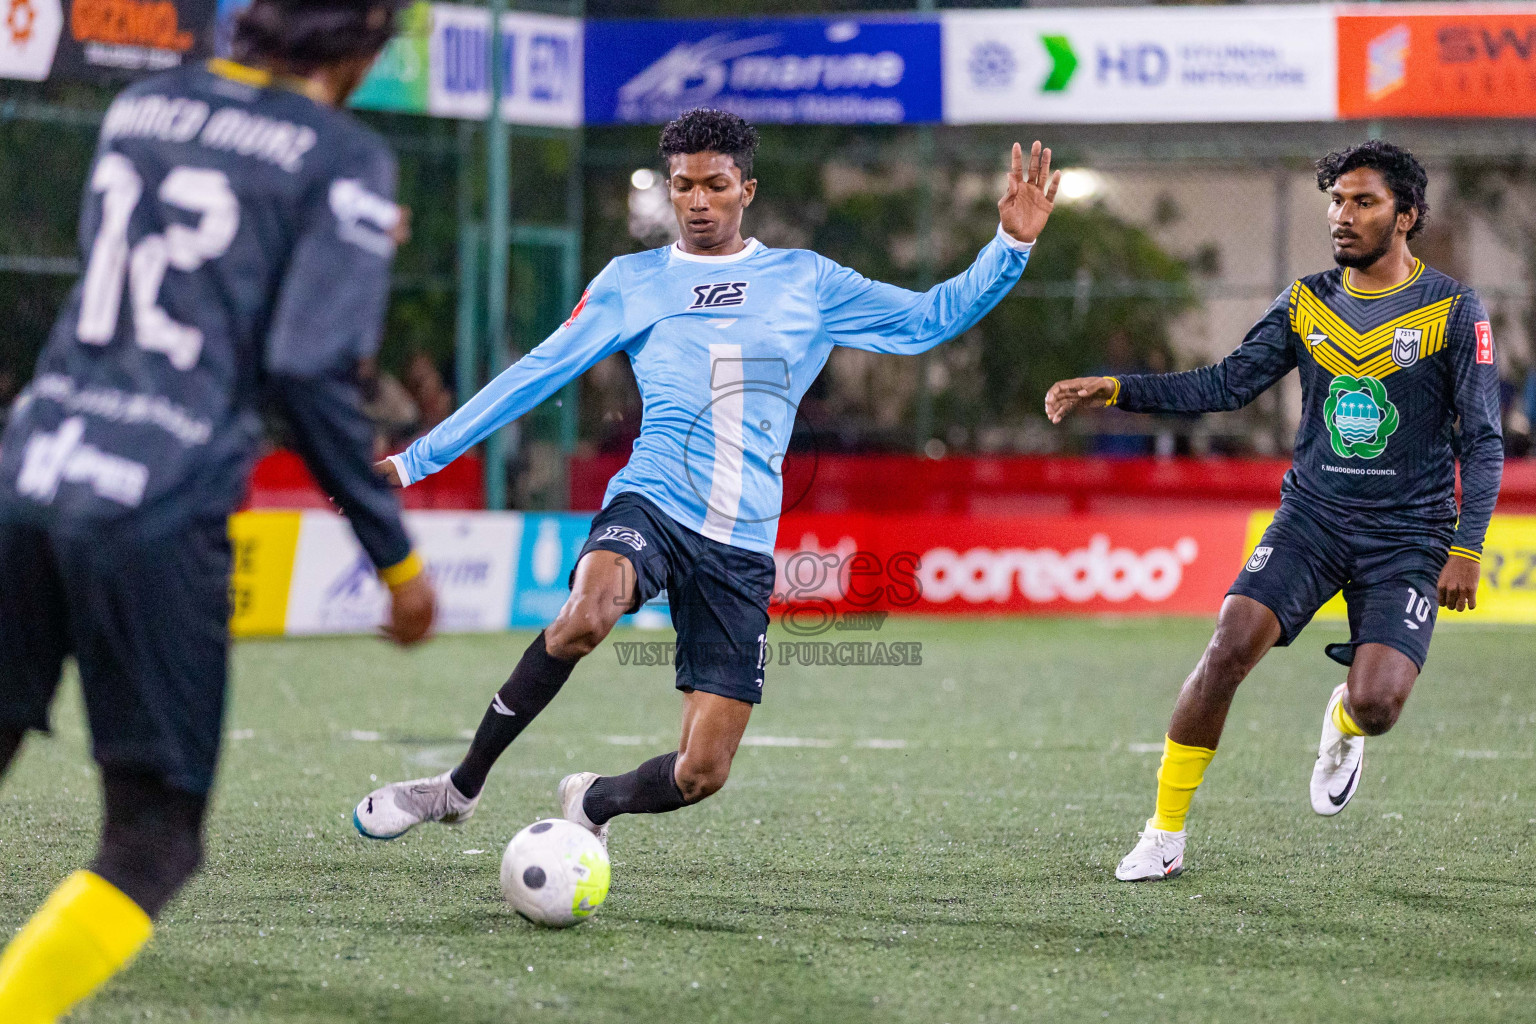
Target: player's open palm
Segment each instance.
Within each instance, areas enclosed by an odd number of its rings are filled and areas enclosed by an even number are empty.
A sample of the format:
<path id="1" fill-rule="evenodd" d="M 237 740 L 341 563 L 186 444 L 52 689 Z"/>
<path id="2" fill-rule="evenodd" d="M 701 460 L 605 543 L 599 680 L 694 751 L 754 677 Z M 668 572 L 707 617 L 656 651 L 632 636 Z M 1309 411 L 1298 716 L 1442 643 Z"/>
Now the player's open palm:
<path id="1" fill-rule="evenodd" d="M 1045 403 L 1046 413 L 1051 422 L 1059 424 L 1067 414 L 1084 405 L 1102 405 L 1114 395 L 1115 383 L 1113 379 L 1104 377 L 1085 377 L 1060 381 L 1053 385 L 1047 393 Z"/>
<path id="2" fill-rule="evenodd" d="M 997 204 L 1003 230 L 1020 242 L 1033 243 L 1044 227 L 1052 210 L 1060 179 L 1060 172 L 1051 173 L 1051 150 L 1037 140 L 1032 145 L 1026 174 L 1022 148 L 1017 142 L 1013 145 L 1006 192 Z"/>

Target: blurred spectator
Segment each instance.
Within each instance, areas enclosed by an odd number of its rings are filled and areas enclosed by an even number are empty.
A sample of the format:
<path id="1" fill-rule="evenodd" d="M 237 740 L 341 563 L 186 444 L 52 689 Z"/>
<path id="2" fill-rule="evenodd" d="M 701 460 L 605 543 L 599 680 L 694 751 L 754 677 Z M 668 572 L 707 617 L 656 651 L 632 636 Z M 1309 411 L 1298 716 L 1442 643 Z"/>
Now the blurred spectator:
<path id="1" fill-rule="evenodd" d="M 452 394 L 446 386 L 442 374 L 428 355 L 419 351 L 409 357 L 403 374 L 404 388 L 414 402 L 418 415 L 416 426 L 418 433 L 425 433 L 447 418 L 454 411 L 454 402 Z"/>
<path id="2" fill-rule="evenodd" d="M 16 374 L 8 368 L 0 367 L 0 426 L 4 425 L 8 417 L 10 407 L 19 390 Z"/>
<path id="3" fill-rule="evenodd" d="M 1103 410 L 1095 420 L 1094 433 L 1089 440 L 1089 454 L 1119 458 L 1148 456 L 1154 454 L 1154 438 L 1136 429 L 1136 422 L 1116 410 Z M 1104 363 L 1090 371 L 1094 376 L 1113 376 L 1156 372 L 1154 368 L 1136 356 L 1130 336 L 1126 331 L 1116 330 L 1109 335 L 1104 344 Z"/>
<path id="4" fill-rule="evenodd" d="M 421 417 L 418 407 L 405 387 L 392 375 L 379 369 L 376 359 L 366 359 L 359 363 L 359 382 L 364 402 L 364 412 L 375 425 L 375 454 L 379 457 L 398 451 L 414 436 Z"/>

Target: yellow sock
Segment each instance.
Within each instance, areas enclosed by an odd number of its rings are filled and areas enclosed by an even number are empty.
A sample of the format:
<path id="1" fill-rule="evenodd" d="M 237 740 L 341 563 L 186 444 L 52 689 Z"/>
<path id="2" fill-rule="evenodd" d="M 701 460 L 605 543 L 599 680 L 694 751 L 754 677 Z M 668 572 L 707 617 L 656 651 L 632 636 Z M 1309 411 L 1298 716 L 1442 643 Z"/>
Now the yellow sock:
<path id="1" fill-rule="evenodd" d="M 77 871 L 60 884 L 0 955 L 0 1020 L 10 1024 L 51 1024 L 127 965 L 149 939 L 153 929 L 150 917 L 127 896 L 100 876 L 88 871 Z"/>
<path id="2" fill-rule="evenodd" d="M 1340 700 L 1333 708 L 1332 719 L 1334 725 L 1347 736 L 1356 737 L 1362 737 L 1366 734 L 1351 717 L 1345 708 L 1344 701 Z"/>
<path id="3" fill-rule="evenodd" d="M 1195 791 L 1202 782 L 1204 771 L 1216 752 L 1212 749 L 1183 745 L 1165 737 L 1164 753 L 1157 776 L 1158 782 L 1155 814 L 1149 821 L 1150 827 L 1176 832 L 1182 830 Z"/>

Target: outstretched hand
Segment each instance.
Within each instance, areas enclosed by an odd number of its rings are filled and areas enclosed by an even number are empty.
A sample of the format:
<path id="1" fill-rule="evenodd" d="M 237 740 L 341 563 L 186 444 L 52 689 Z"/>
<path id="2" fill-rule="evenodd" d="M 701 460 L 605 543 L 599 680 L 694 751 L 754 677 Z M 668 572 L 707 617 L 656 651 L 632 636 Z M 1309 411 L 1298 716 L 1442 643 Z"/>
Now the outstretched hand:
<path id="1" fill-rule="evenodd" d="M 1084 405 L 1103 404 L 1115 394 L 1115 380 L 1105 377 L 1087 377 L 1059 381 L 1049 389 L 1045 401 L 1046 414 L 1053 424 L 1059 424 L 1067 414 Z"/>
<path id="2" fill-rule="evenodd" d="M 1037 140 L 1032 144 L 1026 176 L 1022 147 L 1017 143 L 1013 144 L 1006 192 L 997 204 L 1003 230 L 1020 242 L 1033 243 L 1044 227 L 1052 210 L 1061 174 L 1050 170 L 1051 151 Z"/>

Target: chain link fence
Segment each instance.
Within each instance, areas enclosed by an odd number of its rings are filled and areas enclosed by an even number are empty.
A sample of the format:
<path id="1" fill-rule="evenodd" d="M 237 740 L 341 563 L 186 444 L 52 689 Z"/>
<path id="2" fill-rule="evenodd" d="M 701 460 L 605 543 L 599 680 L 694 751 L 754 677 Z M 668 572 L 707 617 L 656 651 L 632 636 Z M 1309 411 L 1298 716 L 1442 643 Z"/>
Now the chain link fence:
<path id="1" fill-rule="evenodd" d="M 765 127 L 756 171 L 761 185 L 746 228 L 769 245 L 809 247 L 874 277 L 918 289 L 962 269 L 996 228 L 995 206 L 1011 142 L 1043 138 L 1068 174 L 1062 201 L 1018 288 L 973 331 L 922 358 L 838 350 L 802 405 L 796 444 L 834 451 L 1081 452 L 1108 454 L 1279 454 L 1289 449 L 1300 404 L 1294 378 L 1241 412 L 1191 419 L 1134 417 L 1110 411 L 1053 429 L 1041 414 L 1044 389 L 1057 378 L 1093 372 L 1180 369 L 1213 361 L 1231 349 L 1290 280 L 1331 266 L 1324 210 L 1309 167 L 1319 155 L 1377 132 L 1419 151 L 1431 173 L 1431 223 L 1414 250 L 1432 265 L 1478 288 L 1492 313 L 1506 385 L 1507 431 L 1514 454 L 1525 452 L 1536 389 L 1531 383 L 1532 260 L 1536 253 L 1536 130 L 1522 122 L 1391 125 L 1064 126 L 991 128 Z M 401 200 L 413 210 L 413 239 L 401 250 L 380 367 L 410 398 L 391 445 L 437 420 L 496 366 L 456 367 L 456 336 L 477 307 L 459 292 L 461 262 L 478 257 L 464 235 L 477 229 L 484 203 L 483 142 L 477 125 L 398 115 L 367 115 L 401 155 Z M 542 225 L 581 223 L 581 275 L 589 279 L 613 256 L 668 242 L 674 235 L 652 128 L 590 128 L 581 133 L 529 131 L 513 139 L 513 296 L 505 359 L 530 349 L 564 316 L 553 281 L 564 250 L 540 234 Z M 13 84 L 0 99 L 0 401 L 7 402 L 24 383 L 78 269 L 75 221 L 106 92 Z M 568 424 L 546 408 L 526 423 L 509 468 L 520 504 L 560 505 L 562 451 L 625 451 L 640 427 L 639 398 L 627 367 L 620 357 L 594 368 L 580 385 L 579 415 Z"/>

